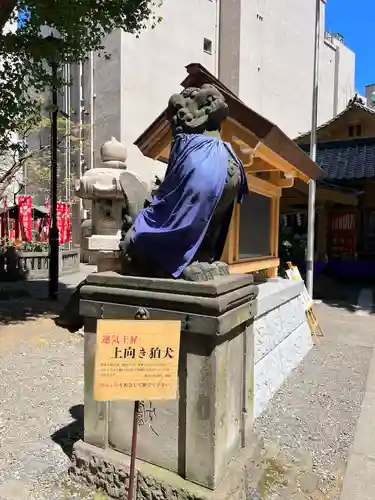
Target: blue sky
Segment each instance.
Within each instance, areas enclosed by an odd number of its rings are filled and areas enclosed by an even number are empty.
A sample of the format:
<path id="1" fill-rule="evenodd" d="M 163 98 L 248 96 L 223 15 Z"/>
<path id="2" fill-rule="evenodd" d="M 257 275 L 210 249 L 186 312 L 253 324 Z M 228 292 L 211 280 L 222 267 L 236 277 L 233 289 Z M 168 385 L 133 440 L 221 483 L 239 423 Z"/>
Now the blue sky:
<path id="1" fill-rule="evenodd" d="M 371 84 L 375 83 L 375 33 L 374 29 L 375 21 L 375 0 L 328 0 L 326 7 L 326 28 L 332 32 L 338 32 L 344 36 L 346 45 L 356 53 L 356 88 L 360 94 L 364 95 L 364 88 L 366 84 Z"/>

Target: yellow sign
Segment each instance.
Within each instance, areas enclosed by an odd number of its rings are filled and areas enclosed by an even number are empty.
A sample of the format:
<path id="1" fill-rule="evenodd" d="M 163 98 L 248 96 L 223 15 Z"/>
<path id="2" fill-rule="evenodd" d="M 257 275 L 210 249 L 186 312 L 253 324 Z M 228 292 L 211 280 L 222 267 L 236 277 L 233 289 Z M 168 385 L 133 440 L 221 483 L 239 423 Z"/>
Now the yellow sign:
<path id="1" fill-rule="evenodd" d="M 181 322 L 177 321 L 127 320 L 103 320 L 98 320 L 94 383 L 94 399 L 98 401 L 131 400 L 164 400 L 176 398 Z"/>

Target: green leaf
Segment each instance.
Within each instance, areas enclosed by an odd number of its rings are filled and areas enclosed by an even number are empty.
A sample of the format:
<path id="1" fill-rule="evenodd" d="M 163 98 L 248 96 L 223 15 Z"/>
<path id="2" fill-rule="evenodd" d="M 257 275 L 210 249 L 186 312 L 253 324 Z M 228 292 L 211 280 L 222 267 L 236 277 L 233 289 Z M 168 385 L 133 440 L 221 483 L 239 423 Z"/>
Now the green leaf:
<path id="1" fill-rule="evenodd" d="M 43 105 L 39 95 L 53 85 L 59 90 L 63 86 L 72 84 L 59 73 L 57 80 L 53 80 L 50 67 L 52 60 L 58 64 L 73 63 L 86 60 L 88 51 L 99 52 L 103 50 L 103 38 L 116 29 L 122 29 L 128 33 L 138 34 L 147 28 L 153 27 L 160 21 L 159 10 L 161 2 L 156 0 L 18 0 L 11 20 L 18 22 L 18 13 L 28 11 L 28 15 L 17 32 L 0 35 L 0 83 L 0 155 L 4 154 L 11 148 L 17 147 L 22 153 L 23 147 L 13 145 L 11 132 L 16 132 L 24 139 L 33 131 L 46 127 L 41 113 Z M 47 26 L 59 34 L 59 39 L 46 40 L 41 33 Z"/>

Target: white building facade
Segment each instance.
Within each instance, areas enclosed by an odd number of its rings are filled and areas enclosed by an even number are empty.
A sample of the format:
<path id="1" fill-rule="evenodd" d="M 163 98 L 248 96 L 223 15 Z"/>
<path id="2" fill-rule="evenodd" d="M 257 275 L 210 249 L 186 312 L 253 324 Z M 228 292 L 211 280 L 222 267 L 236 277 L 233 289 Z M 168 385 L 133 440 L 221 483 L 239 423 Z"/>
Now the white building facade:
<path id="1" fill-rule="evenodd" d="M 216 0 L 164 0 L 160 13 L 162 21 L 155 29 L 145 31 L 138 37 L 119 31 L 112 33 L 105 41 L 106 56 L 93 56 L 83 68 L 81 83 L 77 77 L 78 70 L 74 68 L 76 85 L 73 89 L 72 104 L 79 101 L 83 106 L 83 121 L 95 130 L 90 131 L 94 153 L 85 154 L 85 162 L 89 168 L 102 143 L 112 136 L 126 142 L 133 142 L 166 106 L 169 96 L 180 90 L 180 83 L 186 75 L 185 66 L 193 62 L 200 63 L 232 89 L 247 105 L 276 124 L 291 138 L 309 130 L 311 123 L 315 18 L 315 0 L 234 0 L 227 2 Z M 326 1 L 322 0 L 321 8 L 319 115 L 318 122 L 323 123 L 342 111 L 354 93 L 355 54 L 345 46 L 342 36 L 328 34 L 325 29 L 325 13 Z"/>
<path id="2" fill-rule="evenodd" d="M 165 108 L 171 95 L 181 90 L 180 84 L 186 75 L 185 66 L 191 63 L 200 63 L 223 82 L 251 108 L 276 124 L 291 138 L 309 130 L 311 124 L 316 0 L 182 0 L 164 0 L 159 12 L 162 20 L 155 29 L 142 32 L 139 37 L 117 30 L 105 39 L 105 55 L 91 55 L 83 66 L 71 68 L 74 84 L 70 91 L 70 106 L 74 115 L 72 119 L 83 124 L 87 140 L 83 149 L 72 161 L 72 168 L 78 177 L 85 170 L 100 162 L 100 146 L 112 136 L 125 143 L 133 142 Z M 320 63 L 320 77 L 318 122 L 323 123 L 343 110 L 354 93 L 355 54 L 345 45 L 342 36 L 329 34 L 325 29 L 325 16 L 326 0 L 321 0 Z"/>
<path id="3" fill-rule="evenodd" d="M 367 106 L 368 106 L 373 109 L 375 109 L 375 84 L 368 84 L 370 85 L 366 85 L 365 90 L 366 98 L 365 96 Z"/>

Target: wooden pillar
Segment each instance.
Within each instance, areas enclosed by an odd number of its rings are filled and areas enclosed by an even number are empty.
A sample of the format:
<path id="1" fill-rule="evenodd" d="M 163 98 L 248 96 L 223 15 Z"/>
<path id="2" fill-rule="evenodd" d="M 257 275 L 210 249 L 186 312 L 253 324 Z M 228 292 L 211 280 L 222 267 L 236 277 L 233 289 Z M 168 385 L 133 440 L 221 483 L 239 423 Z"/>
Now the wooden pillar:
<path id="1" fill-rule="evenodd" d="M 235 261 L 235 251 L 237 235 L 237 221 L 238 215 L 236 212 L 237 207 L 235 203 L 233 210 L 231 221 L 228 233 L 226 242 L 221 259 L 224 262 L 231 264 Z M 221 134 L 222 140 L 227 142 L 231 142 L 232 137 L 232 133 L 230 125 L 229 120 L 225 120 L 222 125 Z"/>
<path id="2" fill-rule="evenodd" d="M 278 258 L 279 242 L 279 227 L 280 205 L 280 197 L 276 196 L 271 198 L 271 213 L 270 236 L 270 247 L 271 255 Z M 270 180 L 275 183 L 280 179 L 280 171 L 271 171 L 270 174 Z M 278 276 L 278 267 L 273 267 L 268 270 L 268 277 L 272 278 Z"/>
<path id="3" fill-rule="evenodd" d="M 235 204 L 233 211 L 230 225 L 225 246 L 223 252 L 221 259 L 224 262 L 231 264 L 235 262 L 238 258 L 239 238 L 239 220 L 240 216 L 239 211 L 239 205 Z"/>

